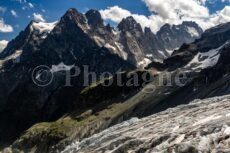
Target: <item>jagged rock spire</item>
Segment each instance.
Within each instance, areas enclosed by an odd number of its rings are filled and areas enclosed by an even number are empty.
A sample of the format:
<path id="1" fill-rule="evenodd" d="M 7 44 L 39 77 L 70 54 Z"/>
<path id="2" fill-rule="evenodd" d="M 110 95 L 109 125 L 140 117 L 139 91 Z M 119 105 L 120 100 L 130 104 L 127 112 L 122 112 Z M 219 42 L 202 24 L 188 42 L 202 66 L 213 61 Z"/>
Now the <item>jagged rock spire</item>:
<path id="1" fill-rule="evenodd" d="M 118 26 L 118 29 L 122 31 L 130 31 L 135 30 L 142 31 L 141 25 L 138 23 L 137 22 L 132 16 L 130 16 L 126 18 L 121 21 Z"/>
<path id="2" fill-rule="evenodd" d="M 85 14 L 87 19 L 88 19 L 88 23 L 90 26 L 97 27 L 102 27 L 103 25 L 103 20 L 99 11 L 91 9 L 92 10 L 90 10 Z"/>

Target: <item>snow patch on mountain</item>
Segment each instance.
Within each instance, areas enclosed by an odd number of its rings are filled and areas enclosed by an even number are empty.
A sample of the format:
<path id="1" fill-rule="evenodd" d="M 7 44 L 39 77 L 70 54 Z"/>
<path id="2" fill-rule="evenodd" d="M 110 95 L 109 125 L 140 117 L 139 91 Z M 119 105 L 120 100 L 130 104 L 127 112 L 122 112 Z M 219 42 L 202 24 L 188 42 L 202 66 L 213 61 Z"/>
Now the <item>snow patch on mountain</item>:
<path id="1" fill-rule="evenodd" d="M 111 50 L 116 51 L 116 48 L 111 45 L 108 43 L 106 43 L 104 47 L 108 48 L 109 49 L 113 49 Z"/>
<path id="2" fill-rule="evenodd" d="M 164 51 L 160 50 L 158 50 L 158 53 L 163 57 L 165 57 L 162 59 L 166 59 L 168 57 L 165 53 Z"/>
<path id="3" fill-rule="evenodd" d="M 218 48 L 217 49 L 213 49 L 207 52 L 200 52 L 192 59 L 193 60 L 184 67 L 189 68 L 190 68 L 194 70 L 198 70 L 199 71 L 206 68 L 215 66 L 216 65 L 218 61 L 220 56 L 220 52 L 223 47 L 225 47 L 225 46 L 230 44 L 230 42 L 228 42 Z"/>
<path id="4" fill-rule="evenodd" d="M 190 37 L 199 37 L 200 35 L 197 30 L 193 27 L 187 27 L 187 29 L 188 33 L 192 36 Z"/>
<path id="5" fill-rule="evenodd" d="M 12 54 L 4 59 L 5 60 L 0 60 L 0 67 L 2 67 L 5 62 L 9 60 L 13 60 L 13 62 L 18 63 L 20 62 L 20 57 L 23 51 L 21 50 L 16 50 L 15 53 Z"/>
<path id="6" fill-rule="evenodd" d="M 145 58 L 137 64 L 139 65 L 137 66 L 144 68 L 145 67 L 153 61 L 149 60 L 151 59 Z"/>
<path id="7" fill-rule="evenodd" d="M 105 44 L 105 40 L 98 36 L 93 36 L 93 40 L 101 47 Z"/>
<path id="8" fill-rule="evenodd" d="M 52 65 L 52 69 L 51 67 L 50 72 L 55 73 L 56 72 L 65 71 L 69 71 L 75 66 L 73 65 L 67 65 L 62 62 L 57 65 Z"/>

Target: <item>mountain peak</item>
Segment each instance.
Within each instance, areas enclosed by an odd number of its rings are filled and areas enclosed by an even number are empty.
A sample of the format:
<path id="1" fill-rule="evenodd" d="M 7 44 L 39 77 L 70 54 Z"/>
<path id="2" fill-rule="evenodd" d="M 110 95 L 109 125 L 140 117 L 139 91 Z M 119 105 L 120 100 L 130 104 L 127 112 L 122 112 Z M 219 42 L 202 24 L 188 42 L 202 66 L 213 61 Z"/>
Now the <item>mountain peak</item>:
<path id="1" fill-rule="evenodd" d="M 73 8 L 71 8 L 67 10 L 66 14 L 69 14 L 80 13 L 76 10 L 78 9 Z"/>
<path id="2" fill-rule="evenodd" d="M 74 8 L 69 8 L 71 9 L 68 9 L 64 16 L 65 17 L 73 17 L 82 16 L 83 14 L 79 12 L 78 11 L 78 10 Z"/>
<path id="3" fill-rule="evenodd" d="M 70 8 L 72 9 L 69 9 L 61 19 L 60 22 L 60 24 L 66 24 L 70 25 L 73 24 L 78 25 L 81 29 L 86 30 L 84 29 L 88 29 L 87 20 L 84 14 L 83 14 L 79 12 L 74 8 Z"/>
<path id="4" fill-rule="evenodd" d="M 173 27 L 169 24 L 167 23 L 165 24 L 161 27 L 159 31 L 163 31 L 161 30 L 165 31 L 163 30 L 168 30 L 172 28 Z"/>
<path id="5" fill-rule="evenodd" d="M 124 31 L 130 31 L 135 30 L 142 31 L 141 25 L 138 23 L 137 22 L 132 16 L 128 16 L 130 17 L 125 18 L 119 23 L 118 28 L 119 30 Z"/>
<path id="6" fill-rule="evenodd" d="M 75 8 L 70 8 L 65 14 L 62 18 L 61 20 L 67 20 L 65 21 L 69 20 L 76 21 L 74 22 L 81 23 L 86 23 L 86 19 L 84 15 L 76 10 Z"/>
<path id="7" fill-rule="evenodd" d="M 99 11 L 91 9 L 92 10 L 87 11 L 85 15 L 86 15 L 86 17 L 88 20 L 88 24 L 94 27 L 102 27 L 103 25 L 103 20 Z"/>

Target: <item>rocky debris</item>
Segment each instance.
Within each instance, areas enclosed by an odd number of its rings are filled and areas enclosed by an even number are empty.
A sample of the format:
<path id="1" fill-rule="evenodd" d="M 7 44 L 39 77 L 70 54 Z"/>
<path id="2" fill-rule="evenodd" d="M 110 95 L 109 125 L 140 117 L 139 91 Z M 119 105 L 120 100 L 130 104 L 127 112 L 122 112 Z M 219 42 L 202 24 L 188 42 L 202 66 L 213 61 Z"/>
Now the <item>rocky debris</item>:
<path id="1" fill-rule="evenodd" d="M 230 114 L 230 95 L 221 97 L 217 97 L 201 100 L 195 100 L 187 105 L 181 105 L 177 107 L 168 109 L 167 110 L 142 119 L 134 118 L 114 126 L 100 133 L 79 142 L 77 141 L 67 147 L 62 153 L 79 152 L 91 152 L 89 153 L 98 152 L 150 152 L 192 152 L 196 153 L 201 152 L 229 152 L 230 130 L 230 124 L 229 120 Z"/>

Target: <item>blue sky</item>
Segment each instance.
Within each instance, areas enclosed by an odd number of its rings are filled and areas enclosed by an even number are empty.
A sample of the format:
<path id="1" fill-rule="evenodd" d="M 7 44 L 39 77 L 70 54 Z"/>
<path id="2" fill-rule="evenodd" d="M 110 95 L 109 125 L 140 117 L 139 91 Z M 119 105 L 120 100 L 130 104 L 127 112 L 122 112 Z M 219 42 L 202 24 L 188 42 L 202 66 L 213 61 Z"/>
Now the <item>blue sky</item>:
<path id="1" fill-rule="evenodd" d="M 84 12 L 90 9 L 104 10 L 110 7 L 117 6 L 122 9 L 128 11 L 133 14 L 143 15 L 147 17 L 157 12 L 151 11 L 151 7 L 156 10 L 156 8 L 146 5 L 149 3 L 146 1 L 159 1 L 157 0 L 145 0 L 145 2 L 141 0 L 0 0 L 0 19 L 4 24 L 12 27 L 14 29 L 9 32 L 1 32 L 0 28 L 0 40 L 6 40 L 8 41 L 15 37 L 20 31 L 24 29 L 29 22 L 34 18 L 33 14 L 35 13 L 41 15 L 46 22 L 50 22 L 58 20 L 66 11 L 69 8 L 77 8 L 80 12 Z M 225 7 L 229 5 L 229 2 L 222 2 L 222 0 L 213 1 L 216 2 L 206 2 L 203 6 L 208 8 L 210 14 L 216 13 L 216 11 L 221 10 Z M 197 2 L 199 0 L 192 0 Z M 189 2 L 190 0 L 184 0 Z M 151 23 L 152 24 L 155 22 Z"/>

